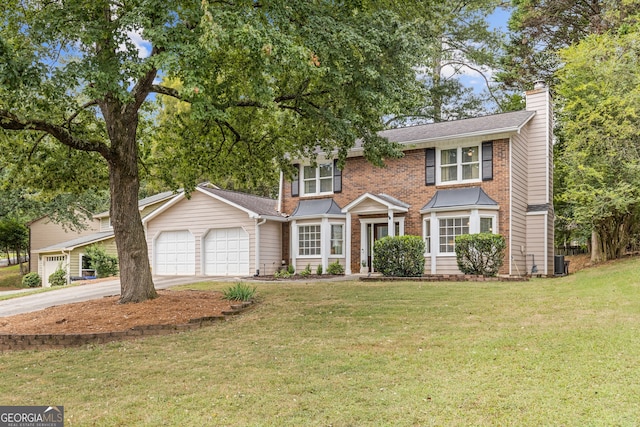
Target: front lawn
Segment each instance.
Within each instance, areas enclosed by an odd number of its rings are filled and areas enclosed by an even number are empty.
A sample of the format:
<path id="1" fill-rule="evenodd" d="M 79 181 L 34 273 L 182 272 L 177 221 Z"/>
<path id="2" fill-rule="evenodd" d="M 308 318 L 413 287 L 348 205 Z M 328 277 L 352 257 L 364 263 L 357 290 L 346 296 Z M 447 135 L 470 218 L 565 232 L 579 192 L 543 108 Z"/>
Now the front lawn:
<path id="1" fill-rule="evenodd" d="M 626 260 L 558 279 L 539 279 L 521 283 L 414 283 L 312 282 L 256 284 L 260 304 L 237 319 L 193 332 L 136 341 L 57 351 L 7 353 L 0 355 L 0 401 L 4 405 L 64 405 L 66 426 L 120 426 L 190 425 L 225 426 L 329 426 L 530 425 L 635 425 L 638 420 L 637 404 L 640 399 L 639 340 L 640 310 L 640 260 Z M 224 290 L 228 283 L 205 283 L 190 288 Z"/>
<path id="2" fill-rule="evenodd" d="M 0 290 L 15 289 L 22 288 L 22 275 L 20 274 L 19 265 L 14 265 L 12 266 L 4 267 L 0 267 Z"/>

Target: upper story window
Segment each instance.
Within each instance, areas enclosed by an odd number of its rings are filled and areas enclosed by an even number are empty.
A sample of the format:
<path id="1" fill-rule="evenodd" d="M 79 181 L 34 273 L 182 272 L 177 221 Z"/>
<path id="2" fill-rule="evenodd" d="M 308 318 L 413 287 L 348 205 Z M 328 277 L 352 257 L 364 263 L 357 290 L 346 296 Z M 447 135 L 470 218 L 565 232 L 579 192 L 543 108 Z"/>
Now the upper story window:
<path id="1" fill-rule="evenodd" d="M 294 164 L 294 166 L 297 172 L 291 182 L 291 197 L 320 195 L 325 194 L 340 193 L 342 190 L 342 171 L 337 165 L 337 159 L 329 163 L 325 163 L 314 166 Z"/>
<path id="2" fill-rule="evenodd" d="M 470 146 L 468 147 L 460 147 L 449 149 L 444 149 L 440 151 L 440 182 L 452 182 L 474 180 L 480 179 L 480 169 L 479 146 Z"/>
<path id="3" fill-rule="evenodd" d="M 303 183 L 303 194 L 307 195 L 312 194 L 329 193 L 333 191 L 333 163 L 328 163 L 326 164 L 322 164 L 317 167 L 309 166 L 304 166 L 302 179 Z"/>

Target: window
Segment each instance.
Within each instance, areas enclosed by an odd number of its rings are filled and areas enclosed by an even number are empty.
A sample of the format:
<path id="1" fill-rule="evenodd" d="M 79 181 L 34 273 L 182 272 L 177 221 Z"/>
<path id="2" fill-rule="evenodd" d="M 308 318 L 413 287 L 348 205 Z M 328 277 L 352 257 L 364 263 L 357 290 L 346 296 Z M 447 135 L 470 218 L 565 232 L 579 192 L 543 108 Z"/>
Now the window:
<path id="1" fill-rule="evenodd" d="M 331 225 L 331 232 L 330 251 L 331 255 L 343 255 L 344 240 L 343 233 L 343 225 L 339 224 Z"/>
<path id="2" fill-rule="evenodd" d="M 464 234 L 469 234 L 469 217 L 462 217 L 458 218 L 448 218 L 439 220 L 439 253 L 455 253 L 455 237 Z"/>
<path id="3" fill-rule="evenodd" d="M 494 233 L 494 218 L 492 217 L 481 217 L 480 220 L 480 233 Z"/>
<path id="4" fill-rule="evenodd" d="M 431 223 L 430 219 L 425 219 L 424 222 L 423 227 L 424 231 L 425 253 L 428 253 L 427 254 L 431 252 Z"/>
<path id="5" fill-rule="evenodd" d="M 333 191 L 333 163 L 321 164 L 317 168 L 310 166 L 303 166 L 303 186 L 304 194 L 312 194 L 329 193 Z"/>
<path id="6" fill-rule="evenodd" d="M 477 180 L 480 178 L 480 165 L 479 146 L 471 146 L 469 147 L 462 147 L 450 149 L 445 149 L 440 151 L 440 182 L 446 182 Z"/>
<path id="7" fill-rule="evenodd" d="M 319 256 L 321 253 L 321 225 L 306 225 L 304 226 L 299 226 L 298 231 L 298 239 L 299 247 L 298 254 L 301 256 Z"/>

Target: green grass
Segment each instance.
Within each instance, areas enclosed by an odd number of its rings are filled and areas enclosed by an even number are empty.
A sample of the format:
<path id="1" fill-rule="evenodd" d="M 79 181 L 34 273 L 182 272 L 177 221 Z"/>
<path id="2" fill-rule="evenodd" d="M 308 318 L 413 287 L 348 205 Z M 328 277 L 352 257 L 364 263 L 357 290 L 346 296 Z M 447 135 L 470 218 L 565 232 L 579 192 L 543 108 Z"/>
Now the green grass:
<path id="1" fill-rule="evenodd" d="M 563 425 L 568 426 L 637 425 L 640 396 L 640 299 L 639 260 L 626 260 L 558 279 L 538 279 L 523 283 L 368 283 L 354 282 L 278 283 L 257 284 L 258 306 L 231 321 L 192 332 L 135 341 L 57 351 L 7 353 L 0 355 L 0 401 L 4 405 L 64 405 L 67 426 L 336 426 Z M 190 288 L 223 290 L 229 283 L 204 283 Z"/>
<path id="2" fill-rule="evenodd" d="M 9 289 L 22 288 L 22 277 L 20 273 L 18 264 L 12 266 L 4 267 L 0 267 L 0 290 L 5 289 Z"/>

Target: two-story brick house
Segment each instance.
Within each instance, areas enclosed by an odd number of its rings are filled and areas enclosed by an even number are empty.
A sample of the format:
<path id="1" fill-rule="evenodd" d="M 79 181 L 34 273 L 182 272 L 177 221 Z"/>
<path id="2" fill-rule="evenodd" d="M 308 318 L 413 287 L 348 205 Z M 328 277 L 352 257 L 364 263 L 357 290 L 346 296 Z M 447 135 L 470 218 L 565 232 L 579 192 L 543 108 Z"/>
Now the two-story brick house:
<path id="1" fill-rule="evenodd" d="M 526 110 L 455 121 L 407 127 L 385 131 L 382 135 L 402 145 L 404 157 L 387 161 L 384 168 L 375 167 L 364 159 L 362 148 L 357 144 L 350 152 L 341 171 L 332 156 L 319 156 L 316 168 L 304 160 L 296 161 L 298 176 L 289 183 L 282 178 L 278 203 L 279 210 L 290 217 L 283 229 L 283 259 L 293 263 L 298 271 L 308 265 L 325 267 L 336 260 L 344 265 L 347 274 L 371 271 L 373 242 L 387 235 L 421 235 L 426 242 L 425 269 L 426 274 L 458 274 L 454 245 L 455 236 L 468 233 L 488 232 L 499 233 L 506 238 L 507 250 L 501 274 L 522 275 L 535 271 L 544 275 L 553 274 L 553 233 L 552 114 L 549 90 L 540 82 L 534 89 L 526 92 Z"/>

